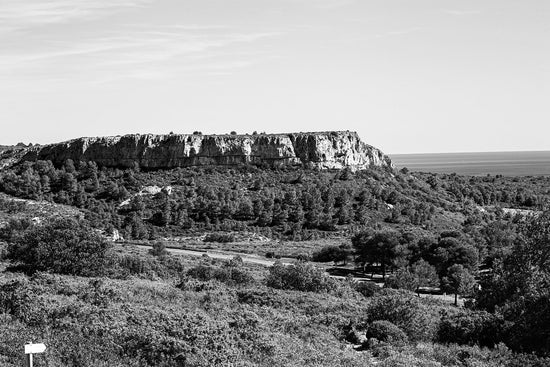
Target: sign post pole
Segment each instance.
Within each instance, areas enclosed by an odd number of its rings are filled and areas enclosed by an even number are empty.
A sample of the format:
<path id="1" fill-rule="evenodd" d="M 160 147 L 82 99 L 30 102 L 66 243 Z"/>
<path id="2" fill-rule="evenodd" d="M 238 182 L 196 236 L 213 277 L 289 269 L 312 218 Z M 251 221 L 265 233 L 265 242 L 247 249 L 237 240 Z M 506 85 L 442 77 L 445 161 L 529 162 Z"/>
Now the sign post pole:
<path id="1" fill-rule="evenodd" d="M 25 353 L 27 356 L 27 363 L 28 367 L 33 367 L 33 354 L 37 354 L 42 353 L 46 350 L 46 346 L 42 343 L 32 344 L 34 343 L 29 343 L 24 346 Z"/>

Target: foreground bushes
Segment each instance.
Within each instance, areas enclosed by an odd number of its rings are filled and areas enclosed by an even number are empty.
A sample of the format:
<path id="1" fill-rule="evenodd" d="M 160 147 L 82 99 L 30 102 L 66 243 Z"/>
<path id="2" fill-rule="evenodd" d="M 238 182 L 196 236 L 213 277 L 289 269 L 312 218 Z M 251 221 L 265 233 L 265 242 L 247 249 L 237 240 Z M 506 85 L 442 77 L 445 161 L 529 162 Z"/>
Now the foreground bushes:
<path id="1" fill-rule="evenodd" d="M 425 341 L 432 340 L 436 332 L 439 319 L 436 309 L 431 308 L 423 304 L 413 293 L 405 291 L 398 291 L 389 289 L 385 289 L 373 298 L 371 303 L 367 309 L 367 317 L 368 321 L 373 321 L 386 320 L 396 325 L 403 330 L 412 341 Z"/>
<path id="2" fill-rule="evenodd" d="M 21 232 L 15 232 L 10 240 L 7 257 L 15 261 L 21 262 L 28 272 L 45 271 L 63 274 L 87 276 L 98 276 L 106 273 L 108 265 L 108 251 L 111 247 L 101 235 L 91 228 L 85 222 L 70 218 L 54 218 L 37 225 L 31 225 Z"/>
<path id="3" fill-rule="evenodd" d="M 387 320 L 371 320 L 366 322 L 361 335 L 369 340 L 370 353 L 358 353 L 351 348 L 347 348 L 335 337 L 350 317 L 366 313 L 368 303 L 382 303 L 383 297 L 404 295 L 386 290 L 370 299 L 343 297 L 327 294 L 280 291 L 257 284 L 250 287 L 235 288 L 219 282 L 190 281 L 207 286 L 184 290 L 175 288 L 173 282 L 149 281 L 141 279 L 117 280 L 73 277 L 38 273 L 30 278 L 22 275 L 8 274 L 12 280 L 0 279 L 0 363 L 2 367 L 21 366 L 21 346 L 30 339 L 39 337 L 48 347 L 48 352 L 36 357 L 36 366 L 114 367 L 244 366 L 325 366 L 329 367 L 406 366 L 544 367 L 550 365 L 548 360 L 529 355 L 514 354 L 502 344 L 491 350 L 474 346 L 445 345 L 430 343 L 403 343 L 407 338 L 399 325 Z"/>
<path id="4" fill-rule="evenodd" d="M 451 315 L 447 314 L 442 317 L 437 334 L 438 341 L 445 343 L 452 343 L 492 347 L 504 340 L 505 336 L 504 325 L 504 321 L 501 316 L 482 311 L 477 312 L 465 310 Z"/>
<path id="5" fill-rule="evenodd" d="M 382 320 L 378 320 L 369 325 L 366 334 L 366 338 L 370 339 L 373 338 L 379 341 L 391 344 L 400 345 L 404 344 L 408 339 L 406 334 L 399 327 L 388 321 Z"/>
<path id="6" fill-rule="evenodd" d="M 367 297 L 371 297 L 375 295 L 381 291 L 382 289 L 376 283 L 367 281 L 361 281 L 363 282 L 358 282 L 353 284 L 353 288 L 364 296 Z"/>
<path id="7" fill-rule="evenodd" d="M 549 365 L 550 359 L 541 358 L 533 355 L 523 354 L 515 354 L 502 343 L 493 349 L 482 348 L 477 346 L 443 345 L 437 344 L 420 344 L 415 346 L 398 346 L 386 345 L 381 348 L 376 348 L 377 357 L 380 361 L 376 366 L 385 367 L 398 367 L 455 366 L 490 367 L 545 367 Z"/>
<path id="8" fill-rule="evenodd" d="M 269 273 L 266 279 L 266 284 L 270 287 L 278 289 L 303 291 L 310 292 L 328 292 L 336 289 L 337 285 L 336 281 L 329 277 L 323 270 L 319 269 L 312 265 L 304 262 L 299 262 L 292 265 L 285 266 L 281 262 L 277 261 L 273 266 L 269 268 Z"/>
<path id="9" fill-rule="evenodd" d="M 131 276 L 135 276 L 149 279 L 164 278 L 176 278 L 180 276 L 184 270 L 184 267 L 179 258 L 172 256 L 145 256 L 138 254 L 133 254 L 116 254 L 113 259 L 114 264 L 110 272 L 110 277 L 124 278 Z"/>
<path id="10" fill-rule="evenodd" d="M 187 271 L 186 275 L 199 280 L 204 281 L 216 280 L 231 285 L 240 285 L 252 283 L 254 280 L 250 273 L 242 266 L 242 258 L 237 257 L 227 262 L 221 267 L 206 264 L 202 264 L 192 268 Z"/>

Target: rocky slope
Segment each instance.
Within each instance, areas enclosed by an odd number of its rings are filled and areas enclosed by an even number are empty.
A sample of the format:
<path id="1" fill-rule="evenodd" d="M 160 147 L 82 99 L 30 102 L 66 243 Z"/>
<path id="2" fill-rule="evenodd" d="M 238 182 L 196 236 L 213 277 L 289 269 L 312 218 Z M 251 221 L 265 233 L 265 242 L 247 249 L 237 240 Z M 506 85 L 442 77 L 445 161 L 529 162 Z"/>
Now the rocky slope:
<path id="1" fill-rule="evenodd" d="M 346 131 L 340 132 L 291 133 L 285 134 L 233 135 L 195 135 L 173 134 L 167 135 L 137 134 L 110 137 L 80 138 L 60 143 L 30 148 L 24 156 L 22 160 L 50 160 L 56 164 L 61 164 L 68 159 L 75 161 L 94 161 L 100 165 L 111 167 L 132 167 L 136 164 L 143 168 L 152 169 L 209 165 L 266 164 L 274 166 L 293 165 L 302 165 L 324 169 L 337 169 L 348 167 L 355 169 L 365 169 L 371 166 L 393 167 L 390 159 L 379 150 L 361 141 L 357 133 Z"/>

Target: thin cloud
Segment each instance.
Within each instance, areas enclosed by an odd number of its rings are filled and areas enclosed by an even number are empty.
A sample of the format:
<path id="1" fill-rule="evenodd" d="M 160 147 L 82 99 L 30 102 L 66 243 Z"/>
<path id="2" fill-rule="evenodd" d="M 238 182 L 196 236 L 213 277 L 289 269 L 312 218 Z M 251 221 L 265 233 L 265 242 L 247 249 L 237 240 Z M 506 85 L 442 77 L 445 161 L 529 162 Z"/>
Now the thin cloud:
<path id="1" fill-rule="evenodd" d="M 3 0 L 0 3 L 0 31 L 12 31 L 23 30 L 34 27 L 85 19 L 116 11 L 127 8 L 142 7 L 152 0 L 52 0 L 48 1 L 40 0 Z"/>
<path id="2" fill-rule="evenodd" d="M 199 35 L 182 32 L 169 32 L 151 31 L 149 32 L 135 32 L 88 40 L 86 42 L 58 44 L 56 50 L 15 55 L 5 56 L 0 59 L 6 65 L 10 63 L 16 65 L 56 61 L 51 59 L 64 59 L 83 56 L 105 58 L 103 65 L 116 64 L 130 64 L 163 60 L 179 55 L 199 53 L 215 48 L 223 48 L 233 44 L 254 42 L 262 39 L 282 35 L 282 32 L 234 33 L 211 35 Z"/>
<path id="3" fill-rule="evenodd" d="M 147 18 L 147 8 L 154 0 L 0 0 L 0 41 L 3 45 L 0 51 L 0 83 L 2 89 L 16 85 L 29 85 L 38 82 L 55 85 L 82 83 L 106 83 L 122 79 L 159 80 L 195 72 L 204 74 L 227 75 L 233 71 L 247 67 L 261 59 L 243 55 L 258 49 L 247 45 L 266 39 L 278 37 L 285 33 L 259 29 L 245 31 L 229 26 L 217 24 L 157 24 Z M 106 17 L 115 13 L 142 8 L 137 18 L 120 16 L 115 19 L 133 19 L 124 23 L 105 21 Z M 320 0 L 325 4 L 349 0 Z M 141 23 L 134 19 L 145 19 Z"/>
<path id="4" fill-rule="evenodd" d="M 249 56 L 243 56 L 242 50 L 237 52 L 235 47 L 282 35 L 282 32 L 240 32 L 226 28 L 222 29 L 211 29 L 207 32 L 198 31 L 185 26 L 177 26 L 171 27 L 166 26 L 143 28 L 126 27 L 119 31 L 76 41 L 50 42 L 47 48 L 39 51 L 35 49 L 13 50 L 9 53 L 0 56 L 0 79 L 12 79 L 16 77 L 22 82 L 29 80 L 57 80 L 61 79 L 90 81 L 99 80 L 104 83 L 121 79 L 164 79 L 170 76 L 186 74 L 190 71 L 199 71 L 226 72 L 231 69 L 241 69 L 250 65 Z M 222 62 L 204 62 L 208 58 L 221 54 L 217 50 L 222 51 Z"/>

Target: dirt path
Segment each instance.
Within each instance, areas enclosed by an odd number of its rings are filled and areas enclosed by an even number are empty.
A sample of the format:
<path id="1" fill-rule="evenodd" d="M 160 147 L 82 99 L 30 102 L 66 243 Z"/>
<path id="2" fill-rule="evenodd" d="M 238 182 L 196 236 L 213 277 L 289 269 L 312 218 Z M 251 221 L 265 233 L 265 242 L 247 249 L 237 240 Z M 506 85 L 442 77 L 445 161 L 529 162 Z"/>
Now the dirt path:
<path id="1" fill-rule="evenodd" d="M 205 254 L 211 258 L 228 260 L 236 256 L 240 256 L 245 263 L 250 263 L 257 264 L 268 267 L 272 266 L 275 262 L 274 260 L 270 260 L 262 258 L 258 256 L 239 253 L 234 253 L 214 251 L 203 251 L 182 249 L 170 248 L 166 248 L 168 252 L 178 255 L 194 256 L 199 257 L 204 256 Z M 148 250 L 153 246 L 143 245 L 132 245 L 138 248 Z M 283 262 L 284 266 L 290 264 L 289 262 Z"/>

